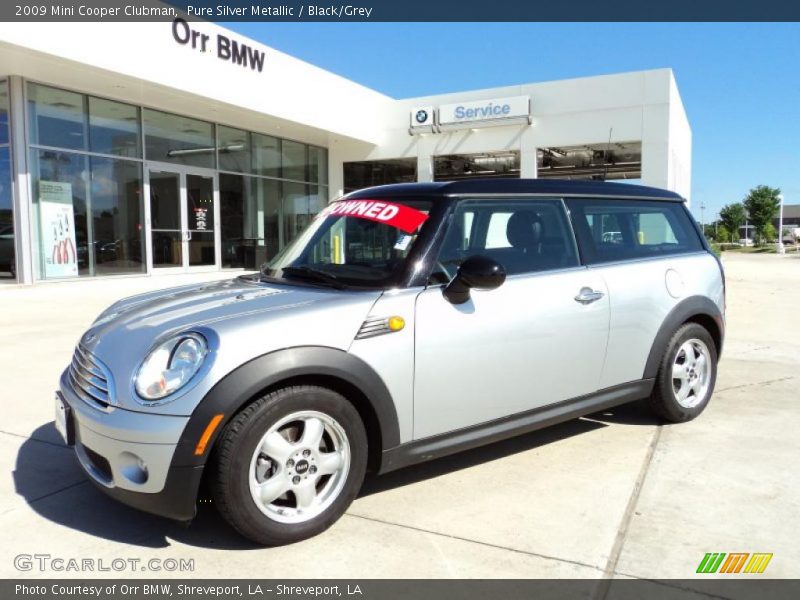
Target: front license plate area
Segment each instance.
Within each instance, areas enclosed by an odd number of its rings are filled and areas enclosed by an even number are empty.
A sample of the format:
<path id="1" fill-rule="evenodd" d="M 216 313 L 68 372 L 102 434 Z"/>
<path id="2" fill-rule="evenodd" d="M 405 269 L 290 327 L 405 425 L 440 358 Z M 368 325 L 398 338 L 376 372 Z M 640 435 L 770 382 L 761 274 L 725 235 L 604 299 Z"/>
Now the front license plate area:
<path id="1" fill-rule="evenodd" d="M 55 399 L 55 427 L 66 444 L 69 446 L 74 446 L 74 425 L 71 407 L 66 403 L 60 393 L 57 392 Z"/>

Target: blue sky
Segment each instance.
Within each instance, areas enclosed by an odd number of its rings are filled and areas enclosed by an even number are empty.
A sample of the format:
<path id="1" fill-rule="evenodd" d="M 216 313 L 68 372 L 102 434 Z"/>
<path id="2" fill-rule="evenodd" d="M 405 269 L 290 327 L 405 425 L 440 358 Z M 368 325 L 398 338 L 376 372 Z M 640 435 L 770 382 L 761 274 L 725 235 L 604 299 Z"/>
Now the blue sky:
<path id="1" fill-rule="evenodd" d="M 800 204 L 800 24 L 667 24 L 413 23 L 237 23 L 225 25 L 265 44 L 397 98 L 671 66 L 674 71 L 693 132 L 693 164 L 692 203 L 698 219 L 700 202 L 706 203 L 706 221 L 710 221 L 722 205 L 742 199 L 753 185 L 764 184 L 782 188 L 786 203 Z"/>

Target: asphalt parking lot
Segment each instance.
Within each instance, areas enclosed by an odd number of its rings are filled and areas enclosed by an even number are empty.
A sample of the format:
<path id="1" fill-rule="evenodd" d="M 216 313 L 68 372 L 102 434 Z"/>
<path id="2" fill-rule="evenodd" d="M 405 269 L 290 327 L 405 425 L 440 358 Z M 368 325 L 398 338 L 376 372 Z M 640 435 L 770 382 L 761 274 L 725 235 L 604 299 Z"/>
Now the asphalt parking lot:
<path id="1" fill-rule="evenodd" d="M 800 257 L 725 254 L 728 285 L 728 332 L 715 395 L 705 414 L 690 424 L 662 426 L 640 405 L 631 405 L 368 481 L 361 496 L 334 527 L 321 536 L 287 547 L 258 549 L 232 532 L 209 506 L 202 506 L 198 519 L 189 528 L 132 510 L 109 500 L 88 483 L 53 428 L 53 390 L 80 334 L 100 310 L 121 296 L 193 280 L 228 277 L 222 274 L 125 279 L 0 288 L 0 388 L 3 392 L 3 418 L 0 427 L 0 528 L 5 533 L 0 558 L 0 576 L 86 577 L 99 576 L 417 578 L 597 578 L 601 577 L 692 578 L 705 552 L 766 552 L 775 554 L 763 577 L 798 577 L 800 561 L 797 526 L 800 521 L 800 437 L 797 433 L 800 348 L 796 311 L 800 303 Z M 195 573 L 127 573 L 19 572 L 14 565 L 15 555 L 39 553 L 67 559 L 194 558 Z"/>

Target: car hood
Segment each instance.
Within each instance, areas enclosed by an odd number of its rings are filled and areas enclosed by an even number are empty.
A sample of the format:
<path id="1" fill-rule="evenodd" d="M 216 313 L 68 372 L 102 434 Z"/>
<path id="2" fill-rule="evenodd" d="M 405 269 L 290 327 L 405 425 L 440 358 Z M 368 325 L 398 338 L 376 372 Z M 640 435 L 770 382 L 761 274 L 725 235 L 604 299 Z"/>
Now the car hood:
<path id="1" fill-rule="evenodd" d="M 234 279 L 166 289 L 130 297 L 119 301 L 101 313 L 92 325 L 90 332 L 98 337 L 105 336 L 113 329 L 124 328 L 128 334 L 141 330 L 148 330 L 148 334 L 180 329 L 187 326 L 197 326 L 258 313 L 284 311 L 290 309 L 298 309 L 320 303 L 350 302 L 363 296 L 377 297 L 378 293 L 350 292 L 318 287 L 263 283 L 242 277 Z"/>
<path id="2" fill-rule="evenodd" d="M 126 298 L 114 304 L 101 314 L 81 339 L 81 344 L 107 367 L 114 379 L 118 403 L 122 408 L 141 409 L 140 403 L 132 397 L 130 386 L 121 383 L 131 381 L 145 355 L 158 343 L 182 331 L 198 331 L 206 337 L 214 354 L 214 368 L 205 384 L 209 385 L 248 360 L 278 349 L 304 345 L 318 345 L 346 350 L 381 291 L 338 290 L 321 287 L 259 282 L 243 277 L 230 280 L 178 287 Z"/>

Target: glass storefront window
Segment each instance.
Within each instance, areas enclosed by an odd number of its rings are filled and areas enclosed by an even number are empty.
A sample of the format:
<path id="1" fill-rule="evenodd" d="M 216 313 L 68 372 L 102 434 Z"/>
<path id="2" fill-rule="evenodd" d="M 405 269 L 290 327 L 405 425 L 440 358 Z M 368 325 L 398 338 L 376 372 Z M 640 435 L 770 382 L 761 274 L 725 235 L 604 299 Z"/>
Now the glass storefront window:
<path id="1" fill-rule="evenodd" d="M 478 178 L 520 178 L 520 152 L 515 150 L 504 151 L 454 155 L 443 155 L 434 157 L 434 181 L 448 181 Z"/>
<path id="2" fill-rule="evenodd" d="M 220 190 L 220 200 L 222 252 L 222 267 L 256 269 L 279 251 L 280 181 L 225 174 L 221 174 L 219 182 Z"/>
<path id="3" fill-rule="evenodd" d="M 372 186 L 398 183 L 415 182 L 417 178 L 417 158 L 407 158 L 405 159 L 389 159 L 377 161 L 370 161 L 348 162 L 343 164 L 344 192 L 346 193 Z"/>
<path id="4" fill-rule="evenodd" d="M 92 157 L 90 161 L 91 173 L 92 242 L 90 246 L 94 254 L 94 270 L 96 275 L 131 273 L 141 273 L 145 271 L 143 211 L 142 196 L 142 171 L 140 163 L 99 157 Z"/>
<path id="5" fill-rule="evenodd" d="M 9 141 L 9 108 L 8 85 L 6 81 L 0 81 L 0 281 L 16 279 L 16 260 L 13 209 L 13 195 Z"/>
<path id="6" fill-rule="evenodd" d="M 289 140 L 282 140 L 282 171 L 281 178 L 303 181 L 309 181 L 306 175 L 307 159 L 307 145 Z"/>
<path id="7" fill-rule="evenodd" d="M 283 182 L 282 211 L 284 230 L 284 239 L 282 243 L 286 244 L 294 239 L 311 221 L 315 215 L 323 209 L 326 204 L 324 189 L 318 186 L 288 182 Z"/>
<path id="8" fill-rule="evenodd" d="M 34 209 L 36 214 L 39 249 L 40 277 L 46 279 L 91 275 L 90 237 L 87 207 L 88 156 L 58 151 L 33 149 L 31 153 L 32 186 Z"/>
<path id="9" fill-rule="evenodd" d="M 13 200 L 11 182 L 11 174 L 10 151 L 7 146 L 0 148 L 0 280 L 7 279 L 12 279 L 16 278 L 15 245 L 13 214 Z"/>
<path id="10" fill-rule="evenodd" d="M 250 134 L 246 131 L 223 126 L 218 126 L 218 168 L 223 171 L 246 172 L 251 172 Z"/>
<path id="11" fill-rule="evenodd" d="M 308 152 L 309 174 L 309 181 L 315 183 L 328 184 L 328 160 L 327 150 L 319 147 L 309 146 Z"/>
<path id="12" fill-rule="evenodd" d="M 69 149 L 86 150 L 86 141 L 85 96 L 72 92 L 35 84 L 28 84 L 28 111 L 29 139 L 32 144 Z"/>
<path id="13" fill-rule="evenodd" d="M 266 179 L 254 179 L 254 193 L 259 206 L 263 206 L 263 215 L 258 215 L 259 223 L 263 223 L 263 235 L 266 254 L 264 261 L 256 262 L 256 267 L 260 267 L 261 262 L 272 259 L 286 241 L 281 239 L 280 226 L 282 216 L 281 195 L 282 182 Z"/>
<path id="14" fill-rule="evenodd" d="M 215 150 L 214 127 L 211 123 L 163 112 L 145 109 L 143 113 L 145 141 L 145 155 L 148 160 L 167 162 L 206 168 L 215 168 Z"/>
<path id="15" fill-rule="evenodd" d="M 218 170 L 220 209 L 221 262 L 224 267 L 255 269 L 275 255 L 283 245 L 294 239 L 327 202 L 328 154 L 326 149 L 276 137 L 29 82 L 27 86 L 28 133 L 31 146 L 31 182 L 40 279 L 146 272 L 148 252 L 152 252 L 152 265 L 183 265 L 183 236 L 190 233 L 188 265 L 217 265 L 213 214 L 203 225 L 182 233 L 180 222 L 165 223 L 162 205 L 171 206 L 173 221 L 179 218 L 179 196 L 192 204 L 182 209 L 191 217 L 202 212 L 193 203 L 200 183 L 203 196 L 213 197 L 215 179 L 209 174 L 177 174 L 156 163 L 170 163 Z M 14 239 L 8 135 L 8 101 L 6 83 L 0 80 L 0 279 L 14 270 Z M 153 249 L 146 247 L 144 168 L 149 172 Z M 176 180 L 162 181 L 156 174 L 162 171 Z M 186 195 L 180 190 L 185 181 Z"/>
<path id="16" fill-rule="evenodd" d="M 89 125 L 90 151 L 103 154 L 109 154 L 132 158 L 141 158 L 141 153 L 139 108 L 134 106 L 93 97 L 89 97 Z"/>
<path id="17" fill-rule="evenodd" d="M 6 81 L 0 81 L 0 145 L 4 145 L 9 143 L 9 109 L 8 86 Z"/>
<path id="18" fill-rule="evenodd" d="M 253 172 L 257 174 L 272 177 L 281 177 L 281 140 L 275 137 L 254 133 L 252 136 L 252 150 Z"/>

